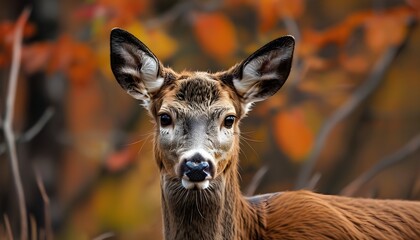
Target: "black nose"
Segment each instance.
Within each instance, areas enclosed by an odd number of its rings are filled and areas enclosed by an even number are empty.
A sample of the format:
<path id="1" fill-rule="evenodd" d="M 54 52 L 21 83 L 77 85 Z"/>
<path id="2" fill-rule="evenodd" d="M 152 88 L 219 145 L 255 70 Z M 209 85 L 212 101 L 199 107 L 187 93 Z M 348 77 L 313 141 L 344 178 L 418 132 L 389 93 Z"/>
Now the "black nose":
<path id="1" fill-rule="evenodd" d="M 189 159 L 187 159 L 183 162 L 182 167 L 182 173 L 188 177 L 190 181 L 195 182 L 200 182 L 204 180 L 210 173 L 210 166 L 209 162 L 204 159 L 200 154 L 195 154 L 194 156 Z"/>

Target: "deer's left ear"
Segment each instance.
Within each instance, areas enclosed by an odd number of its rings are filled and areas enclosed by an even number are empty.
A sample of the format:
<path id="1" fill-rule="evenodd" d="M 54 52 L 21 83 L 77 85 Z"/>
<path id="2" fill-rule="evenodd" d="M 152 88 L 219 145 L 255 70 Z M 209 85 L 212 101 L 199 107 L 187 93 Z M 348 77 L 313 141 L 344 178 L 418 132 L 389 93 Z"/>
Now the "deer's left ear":
<path id="1" fill-rule="evenodd" d="M 231 82 L 236 91 L 242 98 L 244 102 L 246 111 L 249 107 L 253 102 L 262 101 L 276 93 L 281 87 L 282 87 L 290 73 L 295 42 L 293 37 L 289 36 L 285 36 L 272 41 L 262 47 L 233 69 L 229 71 L 232 75 Z"/>
<path id="2" fill-rule="evenodd" d="M 116 28 L 111 31 L 110 40 L 110 52 L 111 68 L 116 79 L 122 88 L 128 92 L 134 98 L 142 101 L 143 106 L 147 107 L 151 99 L 151 95 L 159 91 L 164 82 L 161 72 L 162 71 L 159 60 L 157 58 L 147 47 L 147 46 L 127 31 Z"/>

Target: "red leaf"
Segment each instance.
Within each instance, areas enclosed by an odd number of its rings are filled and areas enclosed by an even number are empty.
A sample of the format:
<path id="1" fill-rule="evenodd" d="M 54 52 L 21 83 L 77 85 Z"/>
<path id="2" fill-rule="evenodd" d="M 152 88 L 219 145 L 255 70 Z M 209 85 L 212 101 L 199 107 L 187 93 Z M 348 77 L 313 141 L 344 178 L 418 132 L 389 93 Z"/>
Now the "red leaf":
<path id="1" fill-rule="evenodd" d="M 117 172 L 125 169 L 136 160 L 135 156 L 136 156 L 138 151 L 137 146 L 137 144 L 135 148 L 131 147 L 124 148 L 117 152 L 112 153 L 108 158 L 106 162 L 106 169 L 107 169 L 112 172 Z"/>
<path id="2" fill-rule="evenodd" d="M 48 62 L 51 55 L 51 47 L 52 47 L 50 43 L 35 43 L 24 47 L 22 53 L 22 65 L 24 70 L 28 73 L 33 73 L 40 70 L 45 68 Z"/>

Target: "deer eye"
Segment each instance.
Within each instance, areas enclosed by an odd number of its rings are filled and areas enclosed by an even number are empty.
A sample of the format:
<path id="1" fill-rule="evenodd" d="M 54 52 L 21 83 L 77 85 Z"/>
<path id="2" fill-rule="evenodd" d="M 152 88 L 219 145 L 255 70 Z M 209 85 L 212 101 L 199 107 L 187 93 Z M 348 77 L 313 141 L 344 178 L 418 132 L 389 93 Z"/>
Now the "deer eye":
<path id="1" fill-rule="evenodd" d="M 227 116 L 224 120 L 224 126 L 229 129 L 233 126 L 235 120 L 235 116 L 231 115 Z"/>
<path id="2" fill-rule="evenodd" d="M 172 119 L 170 115 L 166 114 L 162 114 L 159 116 L 160 120 L 160 125 L 163 127 L 168 126 L 172 124 Z"/>

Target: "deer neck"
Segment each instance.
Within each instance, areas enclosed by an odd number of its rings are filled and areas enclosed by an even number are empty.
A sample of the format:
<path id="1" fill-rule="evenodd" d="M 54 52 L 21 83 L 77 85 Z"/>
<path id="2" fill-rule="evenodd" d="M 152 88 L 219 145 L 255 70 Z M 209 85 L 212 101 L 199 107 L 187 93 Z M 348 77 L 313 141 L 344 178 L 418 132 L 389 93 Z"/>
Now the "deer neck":
<path id="1" fill-rule="evenodd" d="M 204 190 L 186 190 L 180 185 L 179 180 L 162 176 L 162 205 L 164 224 L 164 231 L 165 239 L 250 239 L 258 239 L 261 235 L 261 231 L 256 226 L 261 226 L 260 222 L 262 218 L 254 207 L 250 205 L 246 199 L 241 195 L 238 180 L 236 161 L 233 161 L 234 164 L 226 171 L 224 175 L 214 179 L 210 187 Z"/>

